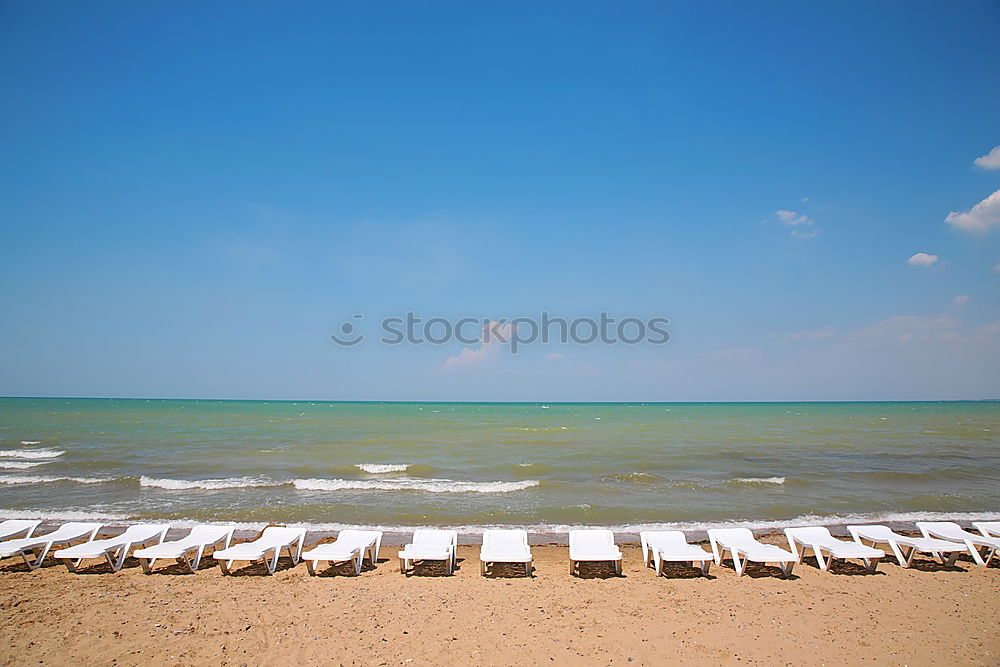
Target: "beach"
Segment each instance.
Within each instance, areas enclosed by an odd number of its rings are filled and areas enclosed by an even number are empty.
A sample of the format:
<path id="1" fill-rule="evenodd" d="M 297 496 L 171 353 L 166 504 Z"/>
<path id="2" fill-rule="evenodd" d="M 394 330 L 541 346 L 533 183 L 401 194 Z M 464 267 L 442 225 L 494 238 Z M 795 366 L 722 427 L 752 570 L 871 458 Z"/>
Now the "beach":
<path id="1" fill-rule="evenodd" d="M 330 575 L 310 577 L 303 563 L 293 567 L 284 559 L 273 577 L 257 565 L 225 578 L 210 558 L 195 575 L 170 565 L 146 576 L 133 558 L 115 575 L 101 562 L 76 575 L 55 564 L 30 574 L 19 560 L 0 561 L 0 641 L 2 664 L 235 665 L 278 663 L 363 665 L 516 664 L 651 665 L 662 664 L 791 664 L 994 665 L 1000 663 L 1000 566 L 976 567 L 966 556 L 953 569 L 920 557 L 909 570 L 884 561 L 874 576 L 855 566 L 839 565 L 832 574 L 819 571 L 810 557 L 796 567 L 790 580 L 777 577 L 774 569 L 754 566 L 740 579 L 728 564 L 713 568 L 707 580 L 682 567 L 659 579 L 643 565 L 639 546 L 625 546 L 622 578 L 596 566 L 586 568 L 584 578 L 568 576 L 565 546 L 535 545 L 535 577 L 481 577 L 476 546 L 459 546 L 459 568 L 453 576 L 437 576 L 432 568 L 407 577 L 399 574 L 395 547 L 383 548 L 378 565 L 355 577 L 338 568 Z M 781 545 L 778 534 L 761 539 Z"/>

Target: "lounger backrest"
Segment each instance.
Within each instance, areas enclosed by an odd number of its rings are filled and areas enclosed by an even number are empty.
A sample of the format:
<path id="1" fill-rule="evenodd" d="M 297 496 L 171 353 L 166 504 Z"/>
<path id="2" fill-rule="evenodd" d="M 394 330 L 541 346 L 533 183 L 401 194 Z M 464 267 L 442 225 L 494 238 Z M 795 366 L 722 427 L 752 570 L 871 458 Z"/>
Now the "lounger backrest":
<path id="1" fill-rule="evenodd" d="M 378 531 L 373 531 L 349 529 L 339 531 L 336 541 L 352 544 L 365 545 L 370 544 L 378 539 L 382 534 Z"/>
<path id="2" fill-rule="evenodd" d="M 170 529 L 168 525 L 160 524 L 147 525 L 146 524 L 129 526 L 118 538 L 124 541 L 137 542 L 141 542 L 149 540 L 157 536 L 166 529 Z"/>
<path id="3" fill-rule="evenodd" d="M 94 523 L 74 522 L 64 524 L 51 533 L 40 537 L 39 539 L 61 539 L 70 537 L 74 537 L 88 533 L 100 528 L 101 524 Z"/>
<path id="4" fill-rule="evenodd" d="M 195 543 L 205 543 L 216 542 L 224 538 L 232 528 L 231 526 L 197 525 L 192 528 L 185 540 Z"/>
<path id="5" fill-rule="evenodd" d="M 412 542 L 414 546 L 430 547 L 435 548 L 445 548 L 450 546 L 454 546 L 457 540 L 457 532 L 452 530 L 432 529 L 419 529 L 414 532 Z"/>
<path id="6" fill-rule="evenodd" d="M 834 539 L 829 530 L 825 527 L 795 527 L 786 529 L 787 533 L 804 542 L 810 542 L 820 544 L 827 543 Z"/>
<path id="7" fill-rule="evenodd" d="M 569 534 L 570 547 L 574 549 L 584 550 L 591 549 L 606 549 L 614 546 L 614 535 L 612 531 L 608 530 L 571 530 Z"/>
<path id="8" fill-rule="evenodd" d="M 754 542 L 756 541 L 751 530 L 747 528 L 733 528 L 729 529 L 710 529 L 709 533 L 715 540 L 728 543 L 733 542 Z"/>
<path id="9" fill-rule="evenodd" d="M 511 548 L 522 549 L 527 546 L 527 531 L 522 530 L 498 529 L 496 530 L 486 530 L 483 534 L 483 545 L 487 547 L 498 548 Z"/>
<path id="10" fill-rule="evenodd" d="M 39 522 L 32 520 L 7 520 L 0 523 L 0 532 L 19 531 L 26 530 Z"/>
<path id="11" fill-rule="evenodd" d="M 858 532 L 860 536 L 881 541 L 885 541 L 894 540 L 902 536 L 898 535 L 887 527 L 882 525 L 865 525 L 863 526 L 849 526 L 849 528 L 855 528 Z"/>
<path id="12" fill-rule="evenodd" d="M 264 529 L 258 541 L 264 542 L 285 544 L 296 540 L 305 534 L 305 530 L 299 528 L 270 526 Z"/>
<path id="13" fill-rule="evenodd" d="M 958 523 L 951 522 L 921 522 L 920 526 L 942 534 L 960 535 L 965 532 Z"/>

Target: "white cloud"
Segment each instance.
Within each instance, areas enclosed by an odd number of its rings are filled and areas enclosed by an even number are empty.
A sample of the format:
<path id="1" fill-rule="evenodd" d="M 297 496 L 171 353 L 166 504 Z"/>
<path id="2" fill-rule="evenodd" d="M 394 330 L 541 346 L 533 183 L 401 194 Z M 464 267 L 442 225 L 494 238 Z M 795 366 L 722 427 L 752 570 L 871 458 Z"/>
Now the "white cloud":
<path id="1" fill-rule="evenodd" d="M 808 225 L 814 224 L 814 221 L 806 215 L 790 210 L 776 210 L 775 215 L 779 221 L 789 226 Z"/>
<path id="2" fill-rule="evenodd" d="M 781 337 L 780 342 L 812 341 L 828 339 L 834 336 L 833 326 L 828 326 L 815 330 L 802 330 L 789 333 Z"/>
<path id="3" fill-rule="evenodd" d="M 556 352 L 552 352 L 545 355 L 545 359 L 553 361 L 557 361 L 566 359 L 566 355 L 561 353 Z"/>
<path id="4" fill-rule="evenodd" d="M 984 169 L 1000 169 L 1000 144 L 991 150 L 985 155 L 979 157 L 974 160 L 975 165 Z"/>
<path id="5" fill-rule="evenodd" d="M 946 218 L 945 222 L 965 231 L 982 232 L 987 232 L 991 227 L 1000 226 L 1000 190 L 997 190 L 966 212 L 951 212 Z"/>
<path id="6" fill-rule="evenodd" d="M 907 260 L 907 264 L 911 266 L 920 266 L 929 267 L 936 263 L 940 258 L 936 255 L 921 252 L 913 255 Z"/>
<path id="7" fill-rule="evenodd" d="M 500 356 L 504 347 L 509 343 L 514 326 L 510 324 L 501 324 L 492 320 L 492 329 L 484 324 L 480 347 L 474 349 L 469 347 L 464 347 L 458 355 L 449 357 L 442 365 L 443 370 L 460 370 L 483 365 L 496 359 Z"/>
<path id="8" fill-rule="evenodd" d="M 957 306 L 961 306 L 967 303 L 971 299 L 971 295 L 958 295 L 953 298 L 953 303 Z"/>
<path id="9" fill-rule="evenodd" d="M 819 231 L 817 230 L 802 231 L 796 230 L 792 230 L 790 234 L 792 237 L 800 239 L 806 239 L 813 238 L 819 235 Z"/>

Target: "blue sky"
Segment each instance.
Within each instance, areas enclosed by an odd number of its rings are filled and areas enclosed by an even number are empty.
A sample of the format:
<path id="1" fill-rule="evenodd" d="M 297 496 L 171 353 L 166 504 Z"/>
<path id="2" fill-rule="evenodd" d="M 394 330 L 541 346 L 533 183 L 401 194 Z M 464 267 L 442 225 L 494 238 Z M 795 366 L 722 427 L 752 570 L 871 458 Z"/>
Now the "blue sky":
<path id="1" fill-rule="evenodd" d="M 1000 109 L 1000 5 L 994 2 L 938 3 L 499 3 L 131 3 L 9 2 L 0 7 L 0 152 L 0 285 L 0 395 L 457 400 L 734 400 L 1000 398 L 1000 194 Z M 328 336 L 355 313 L 366 314 L 365 326 L 409 310 L 427 317 L 612 316 L 668 317 L 672 339 L 667 345 L 535 345 L 518 352 L 457 343 L 391 347 L 370 339 L 350 350 L 334 345 Z"/>

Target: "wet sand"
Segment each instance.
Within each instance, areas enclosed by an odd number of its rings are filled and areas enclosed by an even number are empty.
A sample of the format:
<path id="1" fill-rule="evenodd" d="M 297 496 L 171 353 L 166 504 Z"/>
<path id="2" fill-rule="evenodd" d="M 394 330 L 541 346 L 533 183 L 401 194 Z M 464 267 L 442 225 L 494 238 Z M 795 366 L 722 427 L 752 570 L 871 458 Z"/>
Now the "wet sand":
<path id="1" fill-rule="evenodd" d="M 325 576 L 309 577 L 304 564 L 293 567 L 284 559 L 273 577 L 258 564 L 225 578 L 212 558 L 206 559 L 197 575 L 171 564 L 146 576 L 133 558 L 118 575 L 99 563 L 74 576 L 58 564 L 30 573 L 19 559 L 0 560 L 0 660 L 1 664 L 255 665 L 267 662 L 347 665 L 540 664 L 626 665 L 687 664 L 937 664 L 1000 665 L 1000 566 L 978 567 L 968 557 L 950 568 L 920 557 L 909 570 L 884 561 L 873 576 L 859 566 L 839 565 L 833 574 L 819 571 L 811 557 L 795 568 L 792 579 L 779 579 L 776 569 L 751 566 L 748 576 L 738 578 L 729 563 L 711 569 L 711 578 L 698 577 L 693 570 L 677 569 L 663 579 L 644 566 L 638 546 L 626 546 L 623 577 L 613 576 L 611 568 L 585 567 L 586 578 L 569 577 L 566 546 L 535 546 L 535 577 L 481 577 L 476 546 L 459 546 L 459 569 L 449 578 L 428 567 L 409 577 L 399 573 L 395 547 L 384 547 L 378 564 L 354 578 L 341 568 Z"/>

